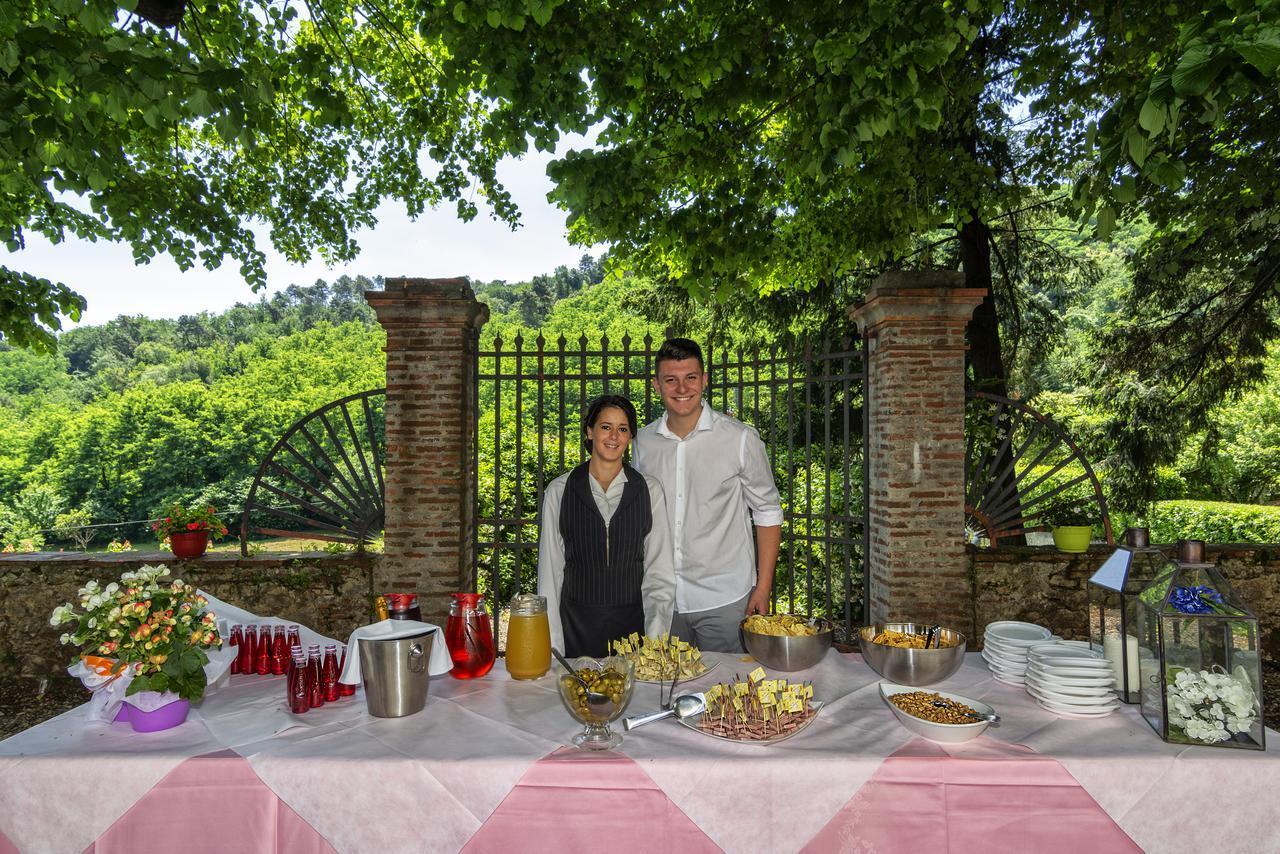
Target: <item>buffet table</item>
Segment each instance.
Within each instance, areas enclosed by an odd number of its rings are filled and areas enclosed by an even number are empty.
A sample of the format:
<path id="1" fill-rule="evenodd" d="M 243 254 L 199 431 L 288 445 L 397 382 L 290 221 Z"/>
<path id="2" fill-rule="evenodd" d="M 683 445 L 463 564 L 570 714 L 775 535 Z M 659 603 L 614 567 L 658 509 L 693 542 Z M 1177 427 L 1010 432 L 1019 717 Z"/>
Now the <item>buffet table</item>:
<path id="1" fill-rule="evenodd" d="M 368 715 L 360 694 L 296 717 L 285 710 L 282 677 L 235 676 L 207 696 L 186 723 L 172 730 L 138 735 L 125 726 L 90 722 L 79 708 L 0 743 L 0 851 L 42 852 L 137 850 L 145 839 L 153 850 L 413 851 L 500 850 L 715 851 L 1061 850 L 1280 851 L 1280 826 L 1266 805 L 1280 787 L 1280 738 L 1269 732 L 1267 752 L 1163 744 L 1130 706 L 1097 721 L 1064 720 L 1040 708 L 1024 691 L 995 681 L 975 652 L 952 678 L 937 686 L 994 705 L 1004 721 L 973 742 L 943 747 L 917 738 L 900 726 L 878 695 L 879 678 L 859 657 L 831 652 L 816 667 L 786 677 L 811 681 L 824 706 L 811 726 L 791 739 L 771 745 L 726 743 L 667 720 L 627 733 L 620 750 L 599 756 L 563 747 L 579 727 L 561 706 L 553 677 L 517 683 L 499 666 L 479 681 L 432 678 L 427 708 L 413 717 L 379 720 Z M 739 656 L 706 654 L 719 667 L 688 685 L 695 689 L 755 668 Z M 659 687 L 639 683 L 628 713 L 658 709 Z"/>

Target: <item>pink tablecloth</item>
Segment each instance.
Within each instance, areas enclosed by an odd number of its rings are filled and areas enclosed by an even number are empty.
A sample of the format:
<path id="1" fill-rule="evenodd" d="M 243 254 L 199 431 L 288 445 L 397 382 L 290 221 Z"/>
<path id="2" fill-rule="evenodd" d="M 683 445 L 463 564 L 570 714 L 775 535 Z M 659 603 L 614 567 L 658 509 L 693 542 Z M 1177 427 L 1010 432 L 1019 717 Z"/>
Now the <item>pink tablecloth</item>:
<path id="1" fill-rule="evenodd" d="M 943 851 L 1025 852 L 1075 854 L 1082 851 L 1133 852 L 1141 851 L 1059 763 L 1023 747 L 986 740 L 944 747 L 918 738 L 893 754 L 847 804 L 806 846 L 805 852 L 848 851 L 902 852 Z"/>

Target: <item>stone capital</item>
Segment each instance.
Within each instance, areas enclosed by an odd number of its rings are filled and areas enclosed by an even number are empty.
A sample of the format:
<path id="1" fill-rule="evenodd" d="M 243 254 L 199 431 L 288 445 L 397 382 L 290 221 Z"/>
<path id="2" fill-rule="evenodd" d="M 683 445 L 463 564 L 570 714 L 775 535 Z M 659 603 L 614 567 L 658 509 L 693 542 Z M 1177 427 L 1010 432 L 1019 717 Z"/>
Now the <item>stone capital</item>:
<path id="1" fill-rule="evenodd" d="M 433 279 L 400 277 L 385 279 L 384 290 L 365 291 L 365 298 L 374 310 L 381 325 L 388 329 L 448 325 L 477 329 L 487 321 L 489 312 L 485 304 L 477 302 L 467 279 L 462 277 Z"/>
<path id="2" fill-rule="evenodd" d="M 964 287 L 964 274 L 958 271 L 935 270 L 931 271 L 888 271 L 877 277 L 864 299 L 849 309 L 849 316 L 864 335 L 873 335 L 884 326 L 909 326 L 923 322 L 956 322 L 967 323 L 973 311 L 986 296 L 986 289 Z"/>

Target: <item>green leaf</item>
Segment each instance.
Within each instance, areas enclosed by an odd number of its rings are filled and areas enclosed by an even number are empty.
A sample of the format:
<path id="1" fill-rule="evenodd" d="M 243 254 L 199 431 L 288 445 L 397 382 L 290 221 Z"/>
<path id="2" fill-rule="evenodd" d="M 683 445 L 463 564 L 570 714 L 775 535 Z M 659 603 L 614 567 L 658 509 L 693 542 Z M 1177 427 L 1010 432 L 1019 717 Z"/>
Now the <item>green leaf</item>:
<path id="1" fill-rule="evenodd" d="M 1172 82 L 1175 92 L 1184 96 L 1203 96 L 1210 88 L 1222 64 L 1214 55 L 1213 50 L 1201 42 L 1192 46 L 1184 53 L 1172 74 Z"/>
<path id="2" fill-rule="evenodd" d="M 1280 30 L 1272 29 L 1266 37 L 1250 42 L 1236 45 L 1236 50 L 1248 63 L 1252 65 L 1265 75 L 1271 76 L 1280 66 Z"/>
<path id="3" fill-rule="evenodd" d="M 1139 125 L 1152 136 L 1158 135 L 1165 125 L 1167 114 L 1166 108 L 1162 105 L 1155 103 L 1149 96 L 1140 109 L 1138 120 Z"/>
<path id="4" fill-rule="evenodd" d="M 1135 126 L 1131 128 L 1126 136 L 1127 149 L 1131 158 L 1136 165 L 1141 168 L 1153 149 L 1153 145 L 1141 129 Z"/>
<path id="5" fill-rule="evenodd" d="M 1104 240 L 1108 240 L 1114 231 L 1116 223 L 1116 213 L 1109 205 L 1098 211 L 1096 223 L 1096 234 L 1099 239 Z"/>

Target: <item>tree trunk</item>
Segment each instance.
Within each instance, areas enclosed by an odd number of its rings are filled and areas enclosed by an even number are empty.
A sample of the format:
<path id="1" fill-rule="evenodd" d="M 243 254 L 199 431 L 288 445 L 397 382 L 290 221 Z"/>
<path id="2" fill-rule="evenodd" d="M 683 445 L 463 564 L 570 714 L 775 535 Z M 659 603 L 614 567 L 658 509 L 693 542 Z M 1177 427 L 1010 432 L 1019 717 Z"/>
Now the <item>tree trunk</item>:
<path id="1" fill-rule="evenodd" d="M 975 311 L 968 327 L 969 361 L 974 389 L 1007 397 L 1007 378 L 1002 357 L 999 325 L 993 289 L 990 255 L 990 229 L 979 219 L 976 210 L 960 231 L 960 253 L 967 288 L 985 288 L 988 294 Z"/>

